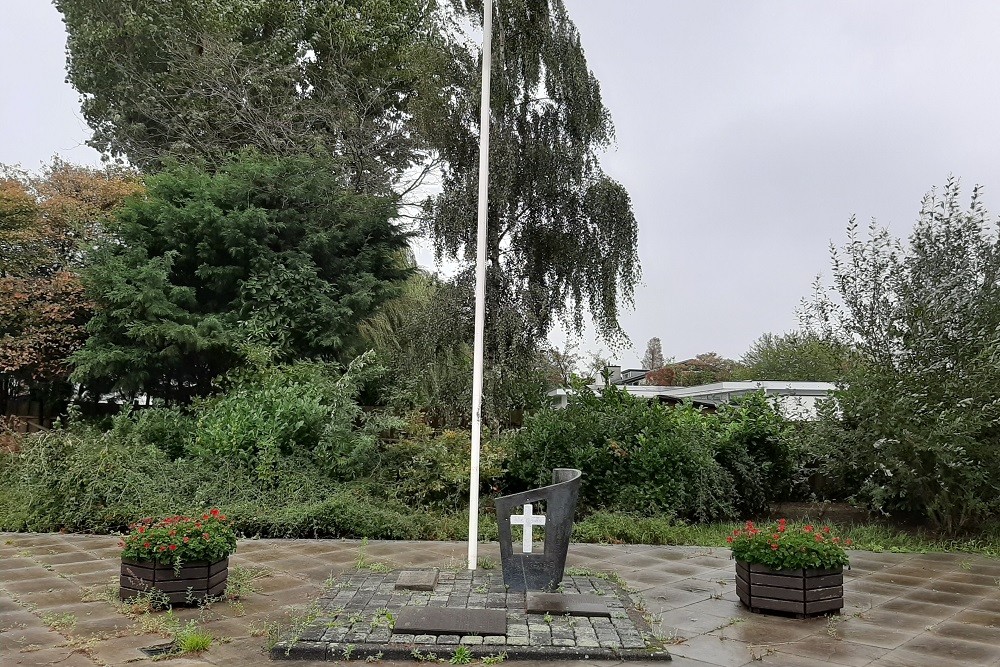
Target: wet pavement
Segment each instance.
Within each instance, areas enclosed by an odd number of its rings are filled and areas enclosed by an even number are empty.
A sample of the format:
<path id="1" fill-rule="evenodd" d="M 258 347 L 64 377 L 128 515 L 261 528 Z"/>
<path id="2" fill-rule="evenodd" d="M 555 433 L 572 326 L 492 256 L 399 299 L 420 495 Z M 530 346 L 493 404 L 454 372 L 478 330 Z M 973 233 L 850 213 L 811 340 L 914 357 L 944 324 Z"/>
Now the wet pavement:
<path id="1" fill-rule="evenodd" d="M 677 667 L 764 665 L 812 666 L 828 665 L 901 667 L 979 665 L 1000 667 L 1000 561 L 969 554 L 897 554 L 852 552 L 852 570 L 845 572 L 845 608 L 840 616 L 801 619 L 753 614 L 739 605 L 734 586 L 734 566 L 726 549 L 573 544 L 568 566 L 618 574 L 641 598 L 655 629 L 667 641 Z M 63 667 L 144 663 L 153 660 L 138 649 L 164 643 L 158 632 L 166 622 L 184 623 L 192 619 L 216 638 L 207 652 L 168 659 L 168 666 L 266 664 L 268 636 L 305 622 L 331 575 L 361 568 L 376 571 L 389 567 L 460 569 L 465 553 L 464 543 L 424 542 L 362 542 L 350 540 L 242 540 L 230 565 L 261 576 L 252 582 L 256 589 L 238 602 L 219 602 L 202 609 L 177 609 L 171 620 L 163 613 L 126 615 L 112 600 L 119 567 L 117 538 L 105 536 L 0 533 L 0 665 L 56 665 Z M 481 555 L 499 562 L 499 548 L 494 544 L 481 546 Z M 558 665 L 615 665 L 616 661 L 560 661 Z M 297 662 L 302 667 L 331 663 Z"/>

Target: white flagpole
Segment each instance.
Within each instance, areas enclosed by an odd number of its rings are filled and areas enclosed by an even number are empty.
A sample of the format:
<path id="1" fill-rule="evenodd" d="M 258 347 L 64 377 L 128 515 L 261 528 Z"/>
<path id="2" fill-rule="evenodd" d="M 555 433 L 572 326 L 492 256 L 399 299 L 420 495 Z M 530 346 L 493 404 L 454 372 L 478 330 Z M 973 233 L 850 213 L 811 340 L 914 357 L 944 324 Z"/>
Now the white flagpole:
<path id="1" fill-rule="evenodd" d="M 473 570 L 477 568 L 481 425 L 483 371 L 486 274 L 487 214 L 489 170 L 490 90 L 491 82 L 492 0 L 484 0 L 480 145 L 477 241 L 475 296 L 475 318 L 471 450 L 468 556 L 468 569 Z"/>

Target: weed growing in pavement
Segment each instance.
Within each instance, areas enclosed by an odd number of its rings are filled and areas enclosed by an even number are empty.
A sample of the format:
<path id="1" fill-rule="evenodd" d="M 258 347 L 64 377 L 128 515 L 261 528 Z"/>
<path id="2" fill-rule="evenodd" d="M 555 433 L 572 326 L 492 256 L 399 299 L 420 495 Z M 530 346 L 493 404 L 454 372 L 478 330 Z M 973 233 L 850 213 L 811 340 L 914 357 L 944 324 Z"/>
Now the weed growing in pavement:
<path id="1" fill-rule="evenodd" d="M 212 635 L 204 629 L 198 627 L 192 620 L 185 625 L 175 634 L 174 641 L 176 646 L 177 652 L 182 654 L 189 653 L 197 653 L 202 652 L 208 649 L 212 643 L 213 639 Z"/>
<path id="2" fill-rule="evenodd" d="M 493 654 L 482 657 L 482 664 L 487 665 L 494 665 L 502 663 L 507 659 L 507 654 L 505 651 L 498 654 Z"/>
<path id="3" fill-rule="evenodd" d="M 628 584 L 617 572 L 611 571 L 599 571 L 588 568 L 576 567 L 566 569 L 566 575 L 571 576 L 577 576 L 594 578 L 604 580 L 616 584 L 626 591 L 629 590 Z"/>
<path id="4" fill-rule="evenodd" d="M 41 617 L 42 622 L 50 628 L 59 632 L 66 631 L 71 632 L 76 625 L 77 619 L 75 615 L 71 613 L 44 613 Z"/>
<path id="5" fill-rule="evenodd" d="M 241 600 L 252 594 L 261 592 L 258 582 L 259 579 L 271 577 L 273 573 L 266 567 L 248 567 L 240 565 L 230 567 L 224 597 L 229 600 Z"/>
<path id="6" fill-rule="evenodd" d="M 455 650 L 448 662 L 453 665 L 466 665 L 471 663 L 472 658 L 472 654 L 469 648 L 464 646 L 458 646 Z"/>
<path id="7" fill-rule="evenodd" d="M 435 663 L 444 662 L 443 658 L 439 658 L 436 654 L 429 652 L 421 652 L 418 648 L 412 649 L 410 654 L 413 659 L 421 663 Z"/>

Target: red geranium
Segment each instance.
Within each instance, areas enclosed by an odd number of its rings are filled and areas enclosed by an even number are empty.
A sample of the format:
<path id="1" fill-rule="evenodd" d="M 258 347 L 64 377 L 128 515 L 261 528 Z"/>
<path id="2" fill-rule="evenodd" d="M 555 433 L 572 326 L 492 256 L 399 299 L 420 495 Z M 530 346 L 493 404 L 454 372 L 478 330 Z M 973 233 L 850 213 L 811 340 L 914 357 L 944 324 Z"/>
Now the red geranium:
<path id="1" fill-rule="evenodd" d="M 226 557 L 236 549 L 235 533 L 226 521 L 225 515 L 213 508 L 200 519 L 183 516 L 170 516 L 159 520 L 143 519 L 132 524 L 130 533 L 123 542 L 122 558 L 135 561 L 153 561 L 166 562 L 178 565 L 184 562 L 197 562 L 202 561 L 215 562 Z M 143 539 L 139 541 L 140 534 Z"/>

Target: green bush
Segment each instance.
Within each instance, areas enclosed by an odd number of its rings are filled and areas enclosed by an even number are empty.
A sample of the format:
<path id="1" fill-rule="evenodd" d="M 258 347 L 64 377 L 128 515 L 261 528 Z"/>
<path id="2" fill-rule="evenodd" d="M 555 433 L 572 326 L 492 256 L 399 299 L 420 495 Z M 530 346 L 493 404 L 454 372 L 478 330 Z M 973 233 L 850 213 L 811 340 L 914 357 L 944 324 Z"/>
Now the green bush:
<path id="1" fill-rule="evenodd" d="M 412 421 L 407 427 L 403 438 L 385 445 L 381 465 L 374 478 L 374 483 L 387 490 L 392 497 L 409 506 L 449 512 L 461 511 L 468 507 L 471 437 L 468 431 L 447 430 L 436 433 L 426 426 Z M 503 442 L 484 435 L 480 449 L 480 493 L 485 496 L 499 491 L 504 467 L 507 463 L 507 455 Z"/>
<path id="2" fill-rule="evenodd" d="M 776 411 L 763 392 L 753 392 L 720 407 L 713 421 L 720 434 L 716 460 L 728 471 L 734 482 L 734 504 L 740 516 L 747 517 L 757 516 L 767 511 L 770 502 L 786 499 L 791 492 L 795 471 L 795 456 L 792 444 L 793 440 L 790 426 Z"/>
<path id="3" fill-rule="evenodd" d="M 362 476 L 377 466 L 375 431 L 382 425 L 369 419 L 355 400 L 363 382 L 379 370 L 371 365 L 368 355 L 356 359 L 342 375 L 326 364 L 307 363 L 259 368 L 237 374 L 226 393 L 196 405 L 197 431 L 190 451 L 206 461 L 235 460 L 256 471 L 259 481 L 273 482 L 281 459 L 290 456 L 303 456 L 337 479 L 352 479 Z"/>
<path id="4" fill-rule="evenodd" d="M 672 407 L 634 397 L 613 387 L 598 394 L 579 386 L 567 409 L 541 411 L 528 418 L 525 427 L 510 438 L 508 481 L 514 488 L 525 488 L 548 483 L 552 467 L 577 467 L 585 473 L 580 502 L 585 511 L 605 509 L 651 515 L 663 513 L 687 520 L 704 521 L 764 511 L 769 503 L 787 494 L 794 464 L 786 423 L 763 396 L 752 395 L 712 416 L 687 405 Z"/>
<path id="5" fill-rule="evenodd" d="M 0 529 L 9 530 L 50 531 L 54 530 L 97 531 L 118 530 L 142 516 L 172 513 L 177 507 L 178 486 L 175 473 L 176 466 L 163 451 L 152 445 L 138 444 L 122 438 L 114 431 L 103 434 L 91 428 L 38 434 L 23 440 L 20 452 L 4 454 L 0 462 L 0 486 L 3 496 L 0 503 Z"/>
<path id="6" fill-rule="evenodd" d="M 113 426 L 121 436 L 134 438 L 136 442 L 152 445 L 160 449 L 171 459 L 178 459 L 190 452 L 194 441 L 196 423 L 194 419 L 177 408 L 152 408 L 141 410 L 131 415 L 119 416 L 114 419 Z"/>

